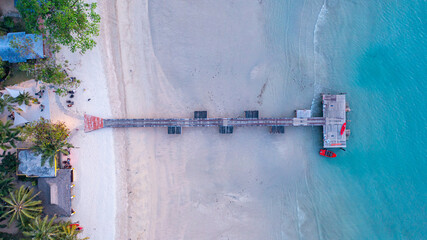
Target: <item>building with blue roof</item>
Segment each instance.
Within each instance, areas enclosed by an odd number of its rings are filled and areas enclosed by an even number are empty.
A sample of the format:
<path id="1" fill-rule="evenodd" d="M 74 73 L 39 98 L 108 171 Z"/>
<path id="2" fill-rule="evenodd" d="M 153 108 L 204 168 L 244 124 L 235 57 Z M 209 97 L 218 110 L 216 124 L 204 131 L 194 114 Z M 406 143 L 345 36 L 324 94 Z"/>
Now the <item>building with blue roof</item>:
<path id="1" fill-rule="evenodd" d="M 5 36 L 0 37 L 0 56 L 2 60 L 12 63 L 26 62 L 29 59 L 36 59 L 44 57 L 43 44 L 43 39 L 41 35 L 31 34 L 25 34 L 25 32 L 17 32 L 15 33 L 9 33 Z"/>

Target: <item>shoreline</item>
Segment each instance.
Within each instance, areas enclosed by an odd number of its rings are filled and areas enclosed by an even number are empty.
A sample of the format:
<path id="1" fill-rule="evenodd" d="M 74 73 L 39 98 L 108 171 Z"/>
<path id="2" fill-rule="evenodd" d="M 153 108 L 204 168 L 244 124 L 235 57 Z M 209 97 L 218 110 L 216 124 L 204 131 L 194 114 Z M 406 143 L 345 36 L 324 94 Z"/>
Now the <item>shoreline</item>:
<path id="1" fill-rule="evenodd" d="M 304 173 L 306 156 L 301 147 L 294 147 L 310 136 L 306 133 L 295 139 L 296 130 L 291 130 L 284 136 L 285 146 L 267 132 L 256 129 L 250 132 L 243 130 L 226 138 L 219 136 L 214 129 L 199 130 L 185 129 L 185 134 L 178 139 L 159 129 L 105 129 L 87 134 L 83 138 L 109 143 L 108 155 L 105 148 L 99 149 L 106 159 L 99 159 L 97 164 L 108 162 L 108 171 L 114 178 L 103 171 L 95 173 L 89 169 L 84 173 L 89 184 L 102 175 L 107 183 L 114 182 L 114 187 L 100 188 L 110 192 L 108 201 L 103 198 L 103 209 L 108 216 L 92 223 L 93 216 L 75 216 L 92 229 L 84 230 L 89 237 L 96 239 L 169 239 L 203 238 L 206 233 L 210 236 L 255 239 L 281 227 L 272 220 L 284 222 L 279 213 L 272 213 L 269 209 L 277 208 L 282 202 L 274 197 L 276 193 L 287 194 L 297 190 L 285 184 L 302 181 L 295 172 Z M 88 114 L 104 117 L 120 118 L 155 117 L 174 117 L 197 110 L 203 109 L 216 116 L 239 114 L 246 108 L 258 109 L 265 115 L 285 114 L 288 109 L 297 109 L 301 99 L 313 91 L 304 80 L 283 82 L 281 72 L 274 72 L 276 66 L 271 67 L 265 44 L 265 24 L 262 19 L 263 7 L 261 3 L 246 4 L 243 0 L 234 5 L 224 1 L 216 3 L 200 2 L 194 6 L 186 3 L 173 4 L 177 11 L 162 7 L 164 3 L 149 3 L 145 0 L 120 3 L 116 0 L 108 0 L 98 4 L 102 19 L 96 52 L 101 68 L 87 67 L 101 80 L 93 86 L 93 92 L 102 85 L 107 93 L 103 101 L 108 103 L 109 111 L 86 108 Z M 204 15 L 202 9 L 215 9 L 220 15 Z M 87 191 L 92 199 L 102 199 L 103 194 Z M 301 162 L 295 163 L 292 158 L 294 154 L 302 156 Z M 301 39 L 307 39 L 312 33 L 302 33 Z M 290 236 L 297 236 L 294 231 L 289 229 L 286 234 Z M 79 207 L 88 209 L 89 204 L 81 202 Z M 286 206 L 285 216 L 294 206 Z M 267 166 L 263 165 L 265 158 L 272 162 Z M 289 103 L 285 109 L 279 106 L 283 102 Z M 291 93 L 287 92 L 292 88 L 299 89 Z M 272 190 L 263 186 L 275 186 Z M 238 91 L 244 86 L 245 91 Z M 197 222 L 204 223 L 197 227 Z"/>
<path id="2" fill-rule="evenodd" d="M 75 104 L 72 108 L 67 108 L 64 102 L 69 98 L 60 98 L 55 96 L 55 100 L 59 108 L 55 110 L 51 120 L 63 120 L 72 131 L 71 143 L 77 147 L 71 151 L 71 162 L 75 170 L 75 186 L 72 193 L 77 196 L 73 199 L 72 205 L 76 213 L 70 219 L 74 222 L 78 221 L 84 228 L 82 236 L 92 239 L 116 239 L 115 217 L 117 210 L 117 198 L 116 193 L 119 189 L 117 183 L 117 159 L 115 146 L 117 142 L 113 130 L 95 132 L 88 134 L 84 132 L 83 114 L 89 114 L 106 117 L 113 117 L 117 116 L 114 105 L 116 101 L 108 81 L 109 65 L 108 60 L 113 59 L 105 54 L 112 48 L 108 45 L 105 22 L 101 21 L 100 34 L 97 38 L 97 46 L 83 55 L 72 53 L 64 47 L 56 57 L 61 61 L 68 60 L 70 68 L 69 74 L 82 80 L 82 84 L 76 91 L 74 100 Z M 100 3 L 97 9 L 103 18 L 107 19 L 102 8 Z"/>
<path id="3" fill-rule="evenodd" d="M 99 6 L 105 16 L 107 16 L 101 26 L 101 33 L 103 37 L 104 50 L 103 53 L 106 64 L 104 65 L 109 66 L 106 70 L 107 79 L 107 83 L 109 90 L 109 100 L 112 111 L 112 116 L 117 118 L 126 116 L 126 107 L 123 103 L 125 100 L 125 94 L 123 94 L 123 87 L 120 83 L 119 77 L 121 72 L 120 62 L 121 58 L 120 49 L 120 42 L 114 41 L 110 38 L 115 37 L 119 37 L 118 28 L 118 20 L 117 13 L 114 9 L 118 3 L 114 0 L 101 2 Z M 120 207 L 120 211 L 115 210 L 115 219 L 114 223 L 115 227 L 114 235 L 114 239 L 120 239 L 116 236 L 125 236 L 122 229 L 126 228 L 126 216 L 128 215 L 127 194 L 127 185 L 123 178 L 126 178 L 126 174 L 125 170 L 127 161 L 121 161 L 121 159 L 127 159 L 126 157 L 127 153 L 123 146 L 126 140 L 124 134 L 119 131 L 113 130 L 112 135 L 114 139 L 114 159 L 116 159 L 115 163 L 116 189 L 115 196 L 117 200 L 116 205 L 116 210 Z M 117 69 L 119 69 L 120 73 L 117 75 Z M 117 89 L 119 91 L 113 91 L 113 89 Z"/>

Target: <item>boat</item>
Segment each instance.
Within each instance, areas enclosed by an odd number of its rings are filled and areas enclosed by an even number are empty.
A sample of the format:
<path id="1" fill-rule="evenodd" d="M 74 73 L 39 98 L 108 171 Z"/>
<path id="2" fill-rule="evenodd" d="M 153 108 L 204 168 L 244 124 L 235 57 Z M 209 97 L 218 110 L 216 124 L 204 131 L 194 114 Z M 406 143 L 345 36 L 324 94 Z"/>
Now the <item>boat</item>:
<path id="1" fill-rule="evenodd" d="M 321 149 L 319 153 L 320 155 L 331 158 L 335 158 L 336 156 L 337 155 L 333 152 L 325 149 Z"/>
<path id="2" fill-rule="evenodd" d="M 346 123 L 344 123 L 341 128 L 340 133 L 342 136 L 344 134 L 346 127 Z"/>

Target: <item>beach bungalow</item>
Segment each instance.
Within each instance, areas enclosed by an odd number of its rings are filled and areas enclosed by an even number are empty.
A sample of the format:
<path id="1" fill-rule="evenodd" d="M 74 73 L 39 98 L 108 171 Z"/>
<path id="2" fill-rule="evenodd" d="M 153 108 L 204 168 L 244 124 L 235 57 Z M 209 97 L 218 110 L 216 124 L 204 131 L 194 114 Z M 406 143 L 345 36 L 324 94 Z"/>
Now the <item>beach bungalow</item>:
<path id="1" fill-rule="evenodd" d="M 31 34 L 25 34 L 25 32 L 17 32 L 15 33 L 9 33 L 5 36 L 0 37 L 0 56 L 2 60 L 12 63 L 26 62 L 29 59 L 34 59 L 43 58 L 44 54 L 43 39 L 41 35 Z"/>
<path id="2" fill-rule="evenodd" d="M 29 149 L 18 149 L 18 158 L 19 164 L 17 174 L 23 176 L 37 178 L 37 191 L 40 191 L 39 198 L 42 202 L 43 206 L 43 210 L 45 214 L 52 215 L 56 214 L 57 216 L 68 217 L 72 215 L 71 200 L 72 197 L 71 192 L 71 188 L 73 184 L 73 169 L 57 169 L 56 158 L 54 166 L 50 166 L 49 161 L 47 161 L 42 165 L 41 155 L 35 153 Z"/>
<path id="3" fill-rule="evenodd" d="M 57 157 L 55 157 L 54 166 L 49 165 L 51 164 L 47 160 L 42 166 L 42 156 L 33 152 L 32 150 L 28 149 L 19 149 L 17 150 L 19 165 L 17 171 L 17 176 L 36 177 L 56 177 L 57 169 L 57 165 L 56 161 Z"/>
<path id="4" fill-rule="evenodd" d="M 37 187 L 40 192 L 39 198 L 42 200 L 43 208 L 44 213 L 51 216 L 55 215 L 62 217 L 70 217 L 72 213 L 71 200 L 72 175 L 73 171 L 72 169 L 58 169 L 56 172 L 56 177 L 42 178 L 38 178 L 38 182 Z"/>

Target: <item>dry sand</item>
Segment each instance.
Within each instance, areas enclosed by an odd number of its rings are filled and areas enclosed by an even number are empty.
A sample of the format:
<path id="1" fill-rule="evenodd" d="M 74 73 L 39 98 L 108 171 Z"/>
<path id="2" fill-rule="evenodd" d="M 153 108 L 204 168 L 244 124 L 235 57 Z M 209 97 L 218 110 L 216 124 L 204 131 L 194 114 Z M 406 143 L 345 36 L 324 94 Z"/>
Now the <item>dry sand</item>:
<path id="1" fill-rule="evenodd" d="M 312 141 L 311 129 L 289 129 L 285 135 L 270 135 L 265 128 L 236 129 L 234 134 L 227 136 L 219 135 L 217 128 L 184 129 L 181 136 L 169 136 L 165 129 L 104 129 L 85 134 L 79 131 L 73 139 L 79 147 L 77 168 L 78 178 L 75 220 L 79 220 L 85 227 L 85 234 L 93 239 L 275 239 L 289 238 L 293 239 L 318 232 L 313 211 L 308 211 L 310 200 L 299 195 L 308 195 L 305 187 L 307 142 Z M 262 116 L 280 116 L 293 114 L 293 109 L 310 107 L 314 88 L 302 79 L 295 80 L 295 72 L 304 71 L 314 58 L 313 31 L 316 20 L 309 17 L 320 10 L 321 4 L 300 15 L 289 17 L 288 21 L 306 19 L 307 24 L 287 31 L 298 36 L 286 38 L 287 48 L 295 50 L 287 52 L 284 76 L 274 69 L 282 66 L 272 62 L 267 44 L 263 1 L 249 1 L 245 0 L 189 1 L 106 0 L 99 2 L 99 11 L 102 17 L 101 32 L 96 49 L 85 56 L 71 55 L 75 68 L 74 73 L 84 81 L 76 108 L 79 126 L 83 112 L 106 118 L 191 117 L 194 110 L 207 110 L 210 116 L 227 117 L 242 115 L 244 110 L 259 109 Z M 303 54 L 294 49 L 312 49 Z M 307 70 L 306 79 L 311 78 L 313 73 Z"/>

